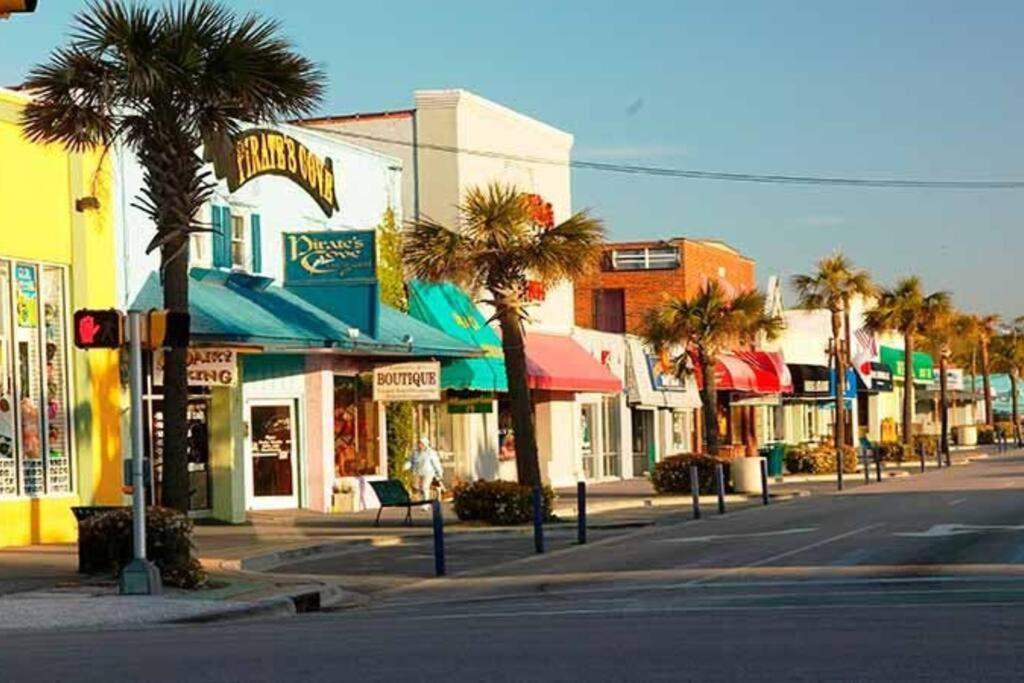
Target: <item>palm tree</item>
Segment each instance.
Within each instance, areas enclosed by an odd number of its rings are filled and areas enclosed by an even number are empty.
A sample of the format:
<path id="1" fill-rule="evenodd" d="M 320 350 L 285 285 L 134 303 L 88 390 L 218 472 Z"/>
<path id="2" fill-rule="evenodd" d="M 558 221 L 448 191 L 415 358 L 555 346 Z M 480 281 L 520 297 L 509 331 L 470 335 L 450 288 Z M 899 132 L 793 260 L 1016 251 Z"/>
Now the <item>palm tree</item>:
<path id="1" fill-rule="evenodd" d="M 24 113 L 24 134 L 34 142 L 58 142 L 74 150 L 121 145 L 137 154 L 144 171 L 145 188 L 136 203 L 153 221 L 157 229 L 147 251 L 160 250 L 164 307 L 173 311 L 188 312 L 189 236 L 208 229 L 195 219 L 214 189 L 199 149 L 226 143 L 244 121 L 265 122 L 309 114 L 321 97 L 325 77 L 313 63 L 295 53 L 290 44 L 279 35 L 278 24 L 251 14 L 240 17 L 212 0 L 189 0 L 157 9 L 124 0 L 97 0 L 75 17 L 69 44 L 54 51 L 48 62 L 33 68 L 25 85 L 35 97 Z M 189 488 L 186 455 L 186 349 L 172 349 L 166 354 L 164 389 L 165 420 L 162 504 L 181 510 L 189 509 Z"/>
<path id="2" fill-rule="evenodd" d="M 928 295 L 923 294 L 921 281 L 916 275 L 900 279 L 894 287 L 881 289 L 875 308 L 865 313 L 867 328 L 875 332 L 898 331 L 904 338 L 904 376 L 905 384 L 903 402 L 903 442 L 907 453 L 913 452 L 913 441 L 912 428 L 914 401 L 913 372 L 913 355 L 915 343 L 926 331 L 936 311 L 949 306 L 950 297 L 948 293 L 939 291 Z"/>
<path id="3" fill-rule="evenodd" d="M 985 413 L 986 424 L 993 427 L 995 423 L 992 401 L 991 387 L 990 348 L 991 342 L 998 330 L 1000 319 L 998 315 L 991 314 L 987 315 L 971 315 L 972 321 L 971 330 L 977 342 L 977 346 L 980 353 L 981 369 L 983 385 Z"/>
<path id="4" fill-rule="evenodd" d="M 845 439 L 845 381 L 851 347 L 850 308 L 852 299 L 857 296 L 870 296 L 875 294 L 876 288 L 867 272 L 858 268 L 840 251 L 818 261 L 814 273 L 795 275 L 791 281 L 798 296 L 800 307 L 811 309 L 826 309 L 830 312 L 832 338 L 831 349 L 836 375 L 835 410 L 835 445 L 837 453 L 841 452 Z M 845 338 L 841 333 L 845 327 Z"/>
<path id="5" fill-rule="evenodd" d="M 710 281 L 691 299 L 669 296 L 657 307 L 647 311 L 642 326 L 642 335 L 657 354 L 676 353 L 672 358 L 677 376 L 682 377 L 697 371 L 702 378 L 701 396 L 708 453 L 717 456 L 719 445 L 715 368 L 719 355 L 733 345 L 752 341 L 761 335 L 771 338 L 776 336 L 781 327 L 781 321 L 765 313 L 765 294 L 755 290 L 747 291 L 729 299 L 717 282 Z"/>
<path id="6" fill-rule="evenodd" d="M 1013 436 L 1017 445 L 1021 445 L 1021 434 L 1019 413 L 1018 384 L 1021 372 L 1024 367 L 1024 317 L 1016 318 L 1012 325 L 1001 334 L 992 339 L 992 364 L 994 369 L 1000 372 L 1005 372 L 1010 376 L 1011 406 L 1013 430 Z"/>
<path id="7" fill-rule="evenodd" d="M 939 299 L 932 304 L 927 312 L 924 333 L 924 342 L 927 348 L 939 357 L 940 417 L 941 432 L 940 441 L 940 458 L 945 457 L 947 466 L 950 464 L 948 410 L 948 395 L 947 372 L 949 360 L 953 354 L 953 347 L 963 330 L 963 316 L 952 307 L 949 302 Z"/>
<path id="8" fill-rule="evenodd" d="M 604 236 L 603 224 L 585 211 L 575 213 L 559 225 L 538 214 L 530 196 L 509 185 L 493 183 L 484 188 L 470 188 L 458 210 L 459 224 L 450 228 L 429 220 L 414 221 L 408 228 L 404 243 L 403 256 L 411 276 L 429 281 L 453 281 L 472 293 L 486 291 L 490 298 L 483 301 L 493 307 L 502 336 L 515 441 L 518 481 L 533 487 L 541 483 L 541 478 L 526 365 L 524 322 L 528 320 L 527 289 L 529 279 L 548 286 L 584 275 L 596 262 Z"/>

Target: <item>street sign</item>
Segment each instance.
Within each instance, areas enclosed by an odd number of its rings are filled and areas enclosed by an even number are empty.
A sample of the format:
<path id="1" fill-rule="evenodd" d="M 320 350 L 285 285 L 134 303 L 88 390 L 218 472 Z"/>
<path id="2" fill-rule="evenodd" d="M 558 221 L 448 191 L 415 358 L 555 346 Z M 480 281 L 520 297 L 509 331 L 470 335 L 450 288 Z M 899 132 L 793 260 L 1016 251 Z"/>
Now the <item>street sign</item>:
<path id="1" fill-rule="evenodd" d="M 86 349 L 107 348 L 111 349 L 120 348 L 124 341 L 124 328 L 123 315 L 120 311 L 113 309 L 98 310 L 92 309 L 82 309 L 74 312 L 74 342 L 76 347 Z"/>

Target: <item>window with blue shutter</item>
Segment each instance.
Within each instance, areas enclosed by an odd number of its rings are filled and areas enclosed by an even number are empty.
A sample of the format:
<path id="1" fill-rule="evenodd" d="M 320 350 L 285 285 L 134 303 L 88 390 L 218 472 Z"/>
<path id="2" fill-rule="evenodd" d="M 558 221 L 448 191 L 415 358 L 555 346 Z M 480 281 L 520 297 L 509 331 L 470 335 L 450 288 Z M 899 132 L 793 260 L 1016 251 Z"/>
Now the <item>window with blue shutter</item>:
<path id="1" fill-rule="evenodd" d="M 250 215 L 251 233 L 250 247 L 251 257 L 251 269 L 253 273 L 260 273 L 262 269 L 261 240 L 261 220 L 260 215 L 255 213 Z"/>
<path id="2" fill-rule="evenodd" d="M 211 210 L 212 242 L 212 262 L 214 267 L 221 268 L 231 268 L 230 243 L 230 210 L 226 207 L 212 205 Z"/>

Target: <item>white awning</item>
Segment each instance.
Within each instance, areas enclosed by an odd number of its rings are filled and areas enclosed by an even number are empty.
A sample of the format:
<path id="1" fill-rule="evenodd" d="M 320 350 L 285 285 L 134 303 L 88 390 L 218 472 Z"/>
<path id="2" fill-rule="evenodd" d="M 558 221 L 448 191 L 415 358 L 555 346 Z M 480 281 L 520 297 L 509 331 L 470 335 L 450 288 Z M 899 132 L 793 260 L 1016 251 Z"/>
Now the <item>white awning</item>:
<path id="1" fill-rule="evenodd" d="M 682 380 L 669 373 L 660 372 L 657 359 L 645 349 L 643 342 L 638 338 L 627 336 L 627 400 L 632 404 L 650 407 L 659 407 L 685 409 L 701 408 L 699 391 L 694 377 L 690 376 Z"/>

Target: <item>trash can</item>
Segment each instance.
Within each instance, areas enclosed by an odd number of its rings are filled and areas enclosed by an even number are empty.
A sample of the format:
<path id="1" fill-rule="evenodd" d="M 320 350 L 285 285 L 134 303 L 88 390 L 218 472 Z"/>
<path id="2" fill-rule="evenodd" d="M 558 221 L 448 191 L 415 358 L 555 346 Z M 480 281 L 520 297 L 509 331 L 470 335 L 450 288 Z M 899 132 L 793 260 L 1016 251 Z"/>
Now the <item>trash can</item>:
<path id="1" fill-rule="evenodd" d="M 773 477 L 781 477 L 784 473 L 784 460 L 785 446 L 783 443 L 767 444 L 759 450 L 759 455 L 767 460 L 767 466 L 768 476 Z"/>

